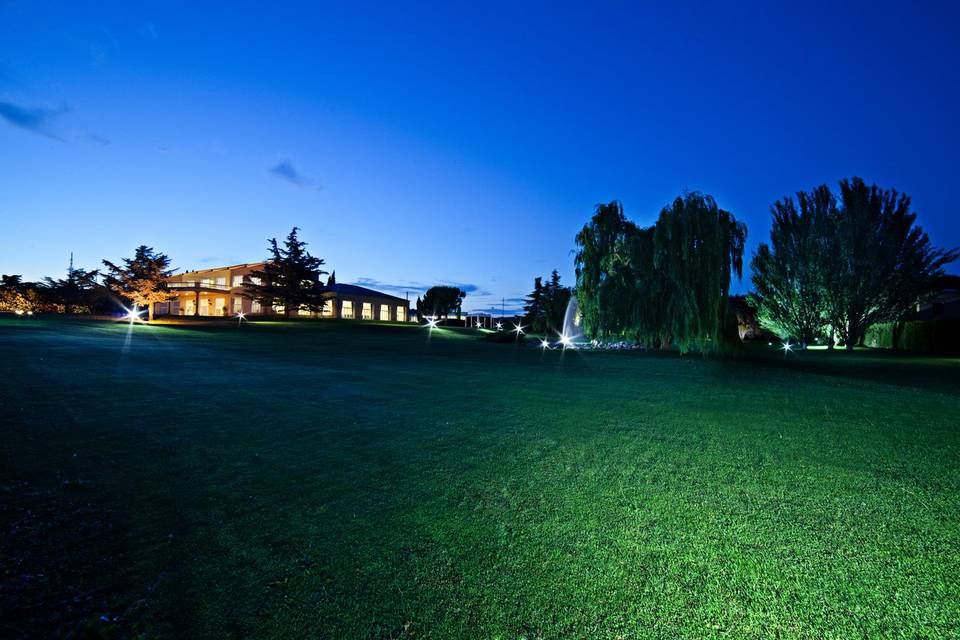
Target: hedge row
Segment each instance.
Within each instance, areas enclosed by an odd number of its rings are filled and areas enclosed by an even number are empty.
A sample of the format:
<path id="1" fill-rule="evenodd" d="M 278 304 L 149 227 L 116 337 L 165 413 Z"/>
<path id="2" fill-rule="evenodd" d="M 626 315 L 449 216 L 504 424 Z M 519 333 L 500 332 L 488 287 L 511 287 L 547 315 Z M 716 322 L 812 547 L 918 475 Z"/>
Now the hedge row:
<path id="1" fill-rule="evenodd" d="M 937 320 L 922 320 L 893 323 L 884 323 L 871 326 L 866 333 L 864 342 L 868 347 L 886 348 L 926 354 L 960 355 L 960 319 L 939 319 Z"/>

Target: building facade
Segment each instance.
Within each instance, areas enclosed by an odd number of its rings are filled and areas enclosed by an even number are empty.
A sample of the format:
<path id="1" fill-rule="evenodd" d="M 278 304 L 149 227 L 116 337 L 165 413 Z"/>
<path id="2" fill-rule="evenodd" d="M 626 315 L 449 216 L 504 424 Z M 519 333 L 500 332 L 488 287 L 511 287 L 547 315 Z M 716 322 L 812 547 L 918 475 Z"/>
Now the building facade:
<path id="1" fill-rule="evenodd" d="M 184 272 L 170 277 L 167 282 L 172 298 L 167 302 L 155 303 L 154 316 L 234 317 L 242 313 L 246 316 L 284 315 L 285 310 L 281 305 L 267 308 L 246 295 L 244 283 L 252 280 L 251 272 L 262 270 L 265 263 L 260 262 Z M 322 312 L 317 313 L 305 309 L 291 310 L 290 316 L 307 317 L 357 319 L 390 322 L 411 322 L 408 300 L 359 286 L 346 284 L 335 284 L 325 288 L 326 303 Z"/>

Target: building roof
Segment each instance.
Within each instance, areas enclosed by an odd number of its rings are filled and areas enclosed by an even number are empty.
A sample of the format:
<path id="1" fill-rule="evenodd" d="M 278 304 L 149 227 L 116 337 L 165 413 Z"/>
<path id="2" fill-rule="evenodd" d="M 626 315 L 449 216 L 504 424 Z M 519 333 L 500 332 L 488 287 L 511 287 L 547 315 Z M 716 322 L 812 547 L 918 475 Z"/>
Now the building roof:
<path id="1" fill-rule="evenodd" d="M 188 274 L 200 273 L 226 270 L 244 267 L 261 267 L 267 263 L 266 261 L 262 261 L 258 262 L 238 264 L 234 265 L 209 268 L 203 269 L 187 270 L 178 274 L 173 274 L 176 276 Z"/>
<path id="2" fill-rule="evenodd" d="M 357 285 L 336 283 L 334 285 L 324 287 L 325 290 L 334 292 L 338 294 L 353 295 L 371 297 L 388 298 L 404 302 L 408 302 L 406 299 L 395 296 Z"/>

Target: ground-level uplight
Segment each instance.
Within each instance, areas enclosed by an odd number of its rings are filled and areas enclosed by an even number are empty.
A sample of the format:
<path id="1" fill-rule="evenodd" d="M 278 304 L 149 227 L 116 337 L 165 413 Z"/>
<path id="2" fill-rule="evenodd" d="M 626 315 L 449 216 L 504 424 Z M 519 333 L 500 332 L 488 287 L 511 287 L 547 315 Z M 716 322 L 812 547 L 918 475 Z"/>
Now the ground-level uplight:
<path id="1" fill-rule="evenodd" d="M 15 311 L 16 315 L 23 315 L 24 313 L 24 311 L 20 309 L 18 309 Z"/>
<path id="2" fill-rule="evenodd" d="M 132 309 L 128 310 L 125 317 L 129 319 L 130 324 L 141 320 L 141 316 L 144 312 L 144 310 L 139 310 L 136 304 L 135 304 Z"/>
<path id="3" fill-rule="evenodd" d="M 502 331 L 502 329 L 503 327 L 501 322 L 497 322 L 496 325 L 497 332 L 498 331 Z"/>
<path id="4" fill-rule="evenodd" d="M 540 344 L 542 349 L 546 350 L 550 348 L 550 344 L 548 340 L 544 339 L 542 339 Z"/>
<path id="5" fill-rule="evenodd" d="M 429 329 L 431 330 L 437 328 L 438 324 L 438 322 L 436 318 L 427 318 L 427 322 L 426 323 Z"/>
<path id="6" fill-rule="evenodd" d="M 782 344 L 780 348 L 784 351 L 784 355 L 788 354 L 787 353 L 792 351 L 794 345 L 792 345 L 788 339 Z"/>
<path id="7" fill-rule="evenodd" d="M 518 336 L 524 334 L 523 328 L 524 328 L 522 324 L 520 323 L 515 323 L 515 327 L 514 331 L 517 335 Z"/>
<path id="8" fill-rule="evenodd" d="M 572 346 L 572 341 L 570 337 L 565 335 L 561 335 L 560 340 L 560 341 L 564 348 L 566 348 Z"/>

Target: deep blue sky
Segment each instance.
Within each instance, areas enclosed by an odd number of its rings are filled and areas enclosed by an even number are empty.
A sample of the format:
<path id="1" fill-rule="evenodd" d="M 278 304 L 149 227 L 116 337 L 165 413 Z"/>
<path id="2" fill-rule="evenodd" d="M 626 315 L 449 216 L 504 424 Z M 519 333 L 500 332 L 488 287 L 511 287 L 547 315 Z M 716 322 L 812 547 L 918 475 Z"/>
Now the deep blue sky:
<path id="1" fill-rule="evenodd" d="M 768 235 L 769 205 L 778 197 L 855 174 L 911 194 L 921 223 L 938 245 L 960 246 L 960 215 L 954 210 L 960 106 L 960 14 L 950 4 L 873 2 L 839 8 L 832 3 L 739 3 L 722 6 L 611 4 L 465 3 L 299 6 L 295 3 L 95 3 L 0 2 L 0 271 L 34 279 L 64 271 L 70 250 L 79 266 L 94 268 L 102 257 L 121 258 L 142 242 L 166 252 L 182 270 L 265 258 L 265 240 L 299 225 L 313 252 L 337 270 L 337 281 L 399 286 L 401 291 L 440 282 L 467 284 L 470 310 L 526 294 L 534 277 L 556 268 L 571 283 L 573 238 L 598 202 L 619 198 L 634 221 L 649 224 L 663 205 L 685 189 L 705 191 L 750 226 L 750 250 Z"/>

